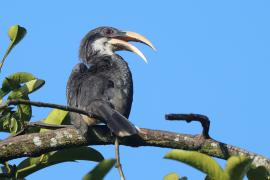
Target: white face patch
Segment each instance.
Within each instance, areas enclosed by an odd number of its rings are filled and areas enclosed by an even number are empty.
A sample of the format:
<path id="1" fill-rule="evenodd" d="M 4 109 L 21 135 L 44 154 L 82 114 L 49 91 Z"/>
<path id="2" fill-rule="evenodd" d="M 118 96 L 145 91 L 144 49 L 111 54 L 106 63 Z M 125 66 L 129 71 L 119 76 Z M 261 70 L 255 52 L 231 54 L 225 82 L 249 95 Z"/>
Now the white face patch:
<path id="1" fill-rule="evenodd" d="M 100 38 L 96 40 L 92 43 L 92 46 L 93 50 L 99 52 L 101 54 L 109 55 L 113 55 L 113 50 L 112 50 L 113 48 L 111 44 L 105 42 L 109 41 L 106 39 L 108 38 Z"/>

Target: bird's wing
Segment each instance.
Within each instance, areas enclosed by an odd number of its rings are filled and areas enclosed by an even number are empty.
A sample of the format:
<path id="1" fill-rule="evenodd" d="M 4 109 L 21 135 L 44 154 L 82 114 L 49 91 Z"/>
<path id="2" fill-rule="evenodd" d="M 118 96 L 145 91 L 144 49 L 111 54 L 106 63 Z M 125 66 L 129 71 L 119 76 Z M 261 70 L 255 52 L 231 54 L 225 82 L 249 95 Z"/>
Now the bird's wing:
<path id="1" fill-rule="evenodd" d="M 80 87 L 80 80 L 82 76 L 86 71 L 87 73 L 87 66 L 82 63 L 78 63 L 73 69 L 68 81 L 66 89 L 67 100 L 69 105 L 75 107 L 77 107 L 78 103 L 77 104 L 78 95 Z"/>
<path id="2" fill-rule="evenodd" d="M 66 89 L 66 94 L 69 107 L 70 106 L 74 107 L 78 107 L 78 95 L 80 91 L 80 79 L 82 75 L 86 72 L 87 72 L 87 66 L 86 66 L 82 63 L 78 63 L 73 69 L 68 81 Z M 76 128 L 80 130 L 80 132 L 84 135 L 87 133 L 88 129 L 88 124 L 83 120 L 83 116 L 77 113 L 70 112 L 69 114 L 71 122 Z"/>
<path id="3" fill-rule="evenodd" d="M 121 137 L 124 136 L 129 136 L 137 133 L 135 126 L 126 118 L 114 109 L 109 102 L 105 92 L 107 89 L 107 80 L 109 79 L 101 75 L 96 74 L 94 75 L 87 71 L 87 67 L 82 64 L 77 64 L 73 70 L 67 85 L 67 96 L 69 105 L 83 109 L 100 117 L 103 122 L 107 125 L 114 134 Z M 86 133 L 88 128 L 87 126 L 88 122 L 86 122 L 87 118 L 75 113 L 71 113 L 71 121 L 76 127 L 80 129 L 82 133 Z"/>

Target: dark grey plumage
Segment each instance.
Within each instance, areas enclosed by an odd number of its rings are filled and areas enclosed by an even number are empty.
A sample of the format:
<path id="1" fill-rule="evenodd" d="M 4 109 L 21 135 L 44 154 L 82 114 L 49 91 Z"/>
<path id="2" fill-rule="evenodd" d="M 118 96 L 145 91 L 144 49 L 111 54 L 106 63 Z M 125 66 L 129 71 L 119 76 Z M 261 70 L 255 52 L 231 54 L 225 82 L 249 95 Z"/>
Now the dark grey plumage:
<path id="1" fill-rule="evenodd" d="M 82 109 L 101 117 L 99 120 L 86 117 L 86 116 L 75 113 L 70 113 L 71 123 L 84 134 L 86 134 L 89 126 L 93 125 L 101 121 L 107 125 L 116 136 L 129 136 L 137 133 L 136 127 L 127 120 L 130 112 L 133 96 L 133 89 L 132 76 L 127 63 L 118 55 L 106 52 L 108 49 L 96 49 L 92 46 L 94 42 L 99 39 L 104 38 L 103 46 L 106 48 L 110 47 L 112 51 L 117 50 L 117 47 L 112 47 L 106 44 L 113 34 L 117 34 L 122 33 L 118 30 L 110 27 L 102 27 L 91 31 L 86 35 L 82 41 L 80 48 L 80 56 L 82 63 L 77 64 L 73 69 L 67 84 L 67 93 L 68 105 Z M 96 46 L 101 46 L 101 43 Z"/>

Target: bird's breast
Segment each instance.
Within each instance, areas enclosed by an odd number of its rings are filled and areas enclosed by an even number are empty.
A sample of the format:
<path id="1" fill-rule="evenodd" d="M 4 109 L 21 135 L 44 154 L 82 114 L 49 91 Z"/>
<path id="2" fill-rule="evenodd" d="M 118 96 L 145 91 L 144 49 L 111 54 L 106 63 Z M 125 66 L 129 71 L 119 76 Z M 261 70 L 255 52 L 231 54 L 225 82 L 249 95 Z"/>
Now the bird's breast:
<path id="1" fill-rule="evenodd" d="M 92 66 L 83 74 L 81 74 L 78 78 L 81 85 L 77 87 L 78 97 L 79 101 L 82 107 L 85 107 L 95 100 L 101 100 L 109 102 L 112 106 L 116 110 L 127 118 L 129 115 L 133 98 L 133 87 L 132 76 L 127 63 L 120 57 L 116 56 L 117 57 L 111 57 L 106 62 L 105 59 L 100 59 L 99 63 Z"/>

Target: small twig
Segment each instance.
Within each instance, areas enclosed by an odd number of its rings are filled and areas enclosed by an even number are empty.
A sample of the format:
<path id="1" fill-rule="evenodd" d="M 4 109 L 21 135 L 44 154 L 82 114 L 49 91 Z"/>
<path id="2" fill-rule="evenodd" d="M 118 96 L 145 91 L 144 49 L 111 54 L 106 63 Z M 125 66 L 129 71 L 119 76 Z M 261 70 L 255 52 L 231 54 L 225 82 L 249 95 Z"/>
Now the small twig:
<path id="1" fill-rule="evenodd" d="M 66 128 L 73 127 L 73 125 L 64 125 L 50 124 L 38 121 L 36 122 L 25 122 L 24 127 L 18 132 L 16 134 L 11 136 L 12 137 L 21 135 L 25 133 L 27 129 L 31 127 L 36 128 L 41 128 L 55 130 L 55 129 Z"/>
<path id="2" fill-rule="evenodd" d="M 99 118 L 99 117 L 84 110 L 74 107 L 50 103 L 46 103 L 42 102 L 32 101 L 21 99 L 12 99 L 7 101 L 4 104 L 0 105 L 0 109 L 4 109 L 11 105 L 20 105 L 18 104 L 30 105 L 40 107 L 45 107 L 58 109 L 70 112 L 73 112 L 85 115 L 91 118 Z M 20 131 L 11 137 L 24 134 L 25 130 L 30 127 L 39 127 L 47 129 L 56 129 L 69 127 L 71 126 L 65 125 L 56 125 L 39 122 L 32 122 L 25 124 L 25 127 Z"/>
<path id="3" fill-rule="evenodd" d="M 116 162 L 116 166 L 118 170 L 121 180 L 125 180 L 125 178 L 122 168 L 120 161 L 119 145 L 119 140 L 116 136 L 115 139 L 115 150 Z"/>
<path id="4" fill-rule="evenodd" d="M 13 100 L 9 100 L 5 103 L 6 104 L 0 105 L 0 109 L 2 109 L 6 108 L 11 105 L 15 105 L 22 104 L 35 106 L 40 107 L 44 107 L 60 109 L 66 111 L 73 112 L 85 115 L 91 118 L 99 118 L 96 115 L 88 113 L 87 111 L 74 107 L 73 107 L 62 105 L 50 103 L 46 103 L 42 102 L 32 101 L 21 99 L 11 99 Z"/>
<path id="5" fill-rule="evenodd" d="M 55 129 L 66 128 L 73 127 L 73 125 L 64 125 L 50 124 L 38 121 L 36 122 L 27 122 L 25 123 L 23 128 L 15 134 L 9 137 L 10 138 L 12 137 L 21 135 L 25 133 L 27 129 L 31 127 L 36 128 L 36 127 L 41 128 L 55 130 Z"/>
<path id="6" fill-rule="evenodd" d="M 202 134 L 202 136 L 206 139 L 210 139 L 211 137 L 209 135 L 210 121 L 208 117 L 204 115 L 198 114 L 166 114 L 165 117 L 166 120 L 184 120 L 188 123 L 190 123 L 192 121 L 197 121 L 201 123 L 203 129 Z"/>
<path id="7" fill-rule="evenodd" d="M 38 127 L 46 129 L 51 129 L 55 130 L 56 129 L 63 128 L 74 127 L 71 125 L 64 125 L 48 124 L 43 122 L 37 121 L 39 122 L 30 122 L 27 124 L 26 125 L 27 127 L 25 128 L 30 127 Z"/>

